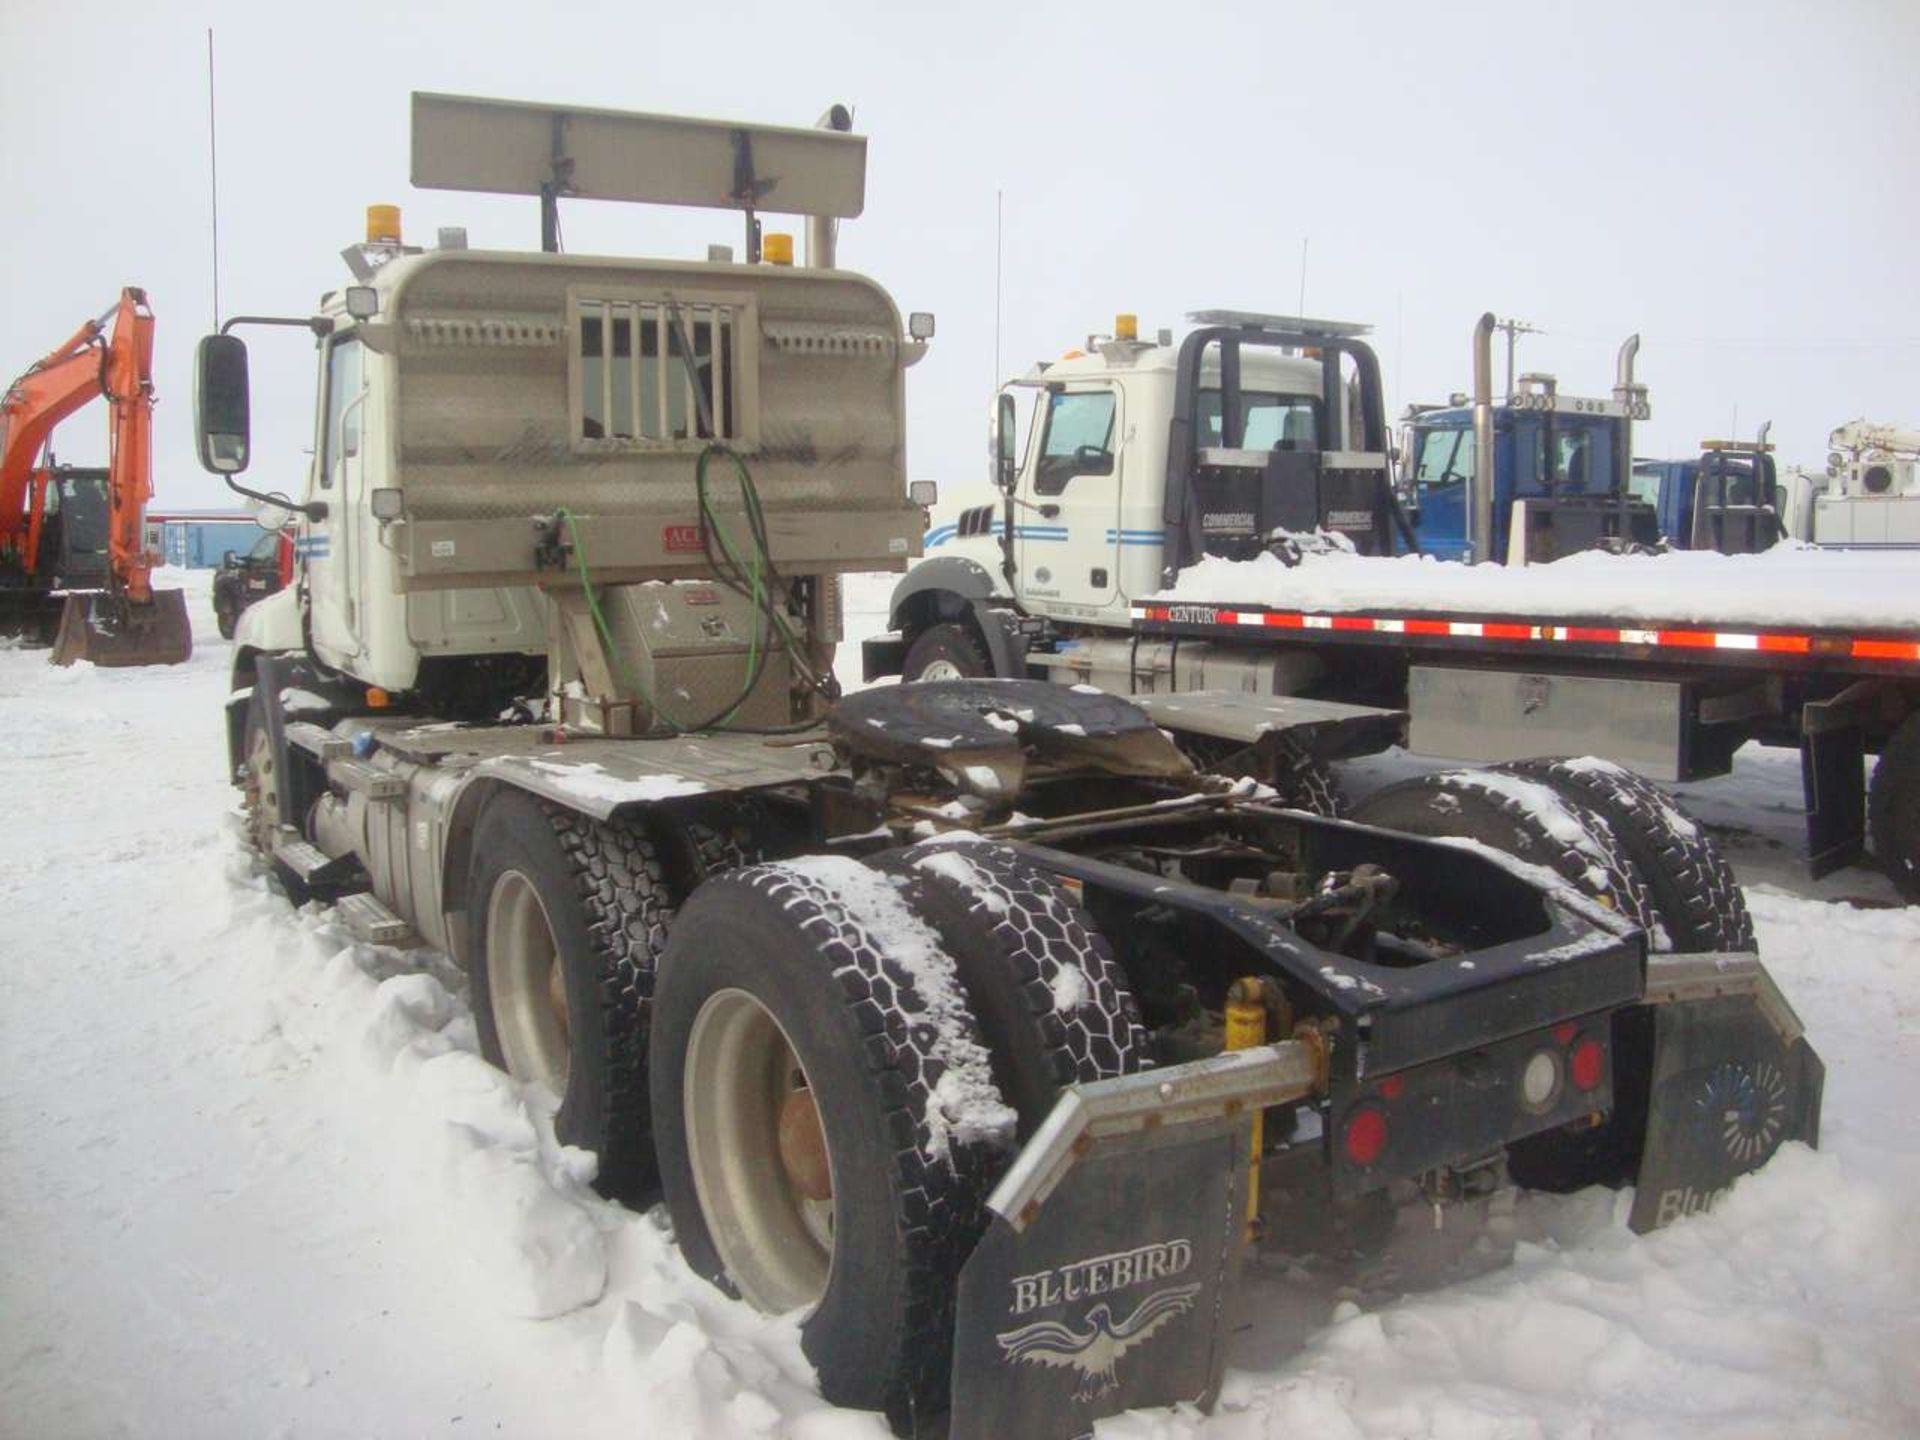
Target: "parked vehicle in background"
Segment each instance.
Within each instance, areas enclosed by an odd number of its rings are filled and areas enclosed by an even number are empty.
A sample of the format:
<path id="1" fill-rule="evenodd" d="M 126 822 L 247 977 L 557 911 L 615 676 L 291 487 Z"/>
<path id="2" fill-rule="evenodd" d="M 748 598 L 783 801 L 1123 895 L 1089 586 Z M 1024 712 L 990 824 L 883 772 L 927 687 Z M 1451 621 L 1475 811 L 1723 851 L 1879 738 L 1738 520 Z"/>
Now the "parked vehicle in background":
<path id="1" fill-rule="evenodd" d="M 143 516 L 152 494 L 152 355 L 155 320 L 144 291 L 127 286 L 112 306 L 18 376 L 0 398 L 0 627 L 36 640 L 52 639 L 54 664 L 85 659 L 104 666 L 180 663 L 192 650 L 183 593 L 151 587 L 156 557 L 149 549 Z M 110 464 L 105 470 L 67 469 L 51 462 L 52 436 L 62 421 L 97 398 L 108 402 Z"/>
<path id="2" fill-rule="evenodd" d="M 277 592 L 290 582 L 293 569 L 293 542 L 291 534 L 285 531 L 265 531 L 246 552 L 226 551 L 212 584 L 212 602 L 220 634 L 224 638 L 232 639 L 239 617 L 250 605 Z"/>
<path id="3" fill-rule="evenodd" d="M 1820 875 L 1861 856 L 1870 827 L 1877 858 L 1906 896 L 1920 900 L 1920 555 L 1771 548 L 1762 554 L 1616 553 L 1642 534 L 1657 542 L 1656 507 L 1628 487 L 1632 420 L 1647 413 L 1627 343 L 1609 401 L 1569 400 L 1541 382 L 1500 415 L 1491 400 L 1490 314 L 1475 331 L 1476 405 L 1416 422 L 1417 517 L 1411 524 L 1390 483 L 1378 366 L 1360 325 L 1208 311 L 1180 343 L 1143 341 L 1129 328 L 1004 386 L 993 418 L 1000 502 L 961 512 L 952 536 L 895 587 L 890 634 L 866 643 L 867 676 L 1042 676 L 1128 695 L 1218 689 L 1405 708 L 1416 752 L 1486 763 L 1590 752 L 1666 782 L 1720 775 L 1749 739 L 1796 746 L 1803 753 L 1810 867 Z M 1737 451 L 1708 449 L 1689 524 L 1714 546 L 1771 523 L 1765 507 L 1741 503 Z M 1507 525 L 1474 454 L 1497 453 L 1516 477 L 1563 476 L 1548 494 L 1508 496 Z M 1406 554 L 1421 524 L 1447 519 L 1455 544 L 1509 562 L 1471 565 Z M 1017 388 L 1038 396 L 1024 455 L 1015 452 Z M 1879 753 L 1869 796 L 1861 783 L 1865 754 Z M 1744 446 L 1765 477 L 1772 454 Z M 1526 458 L 1558 457 L 1541 472 Z"/>

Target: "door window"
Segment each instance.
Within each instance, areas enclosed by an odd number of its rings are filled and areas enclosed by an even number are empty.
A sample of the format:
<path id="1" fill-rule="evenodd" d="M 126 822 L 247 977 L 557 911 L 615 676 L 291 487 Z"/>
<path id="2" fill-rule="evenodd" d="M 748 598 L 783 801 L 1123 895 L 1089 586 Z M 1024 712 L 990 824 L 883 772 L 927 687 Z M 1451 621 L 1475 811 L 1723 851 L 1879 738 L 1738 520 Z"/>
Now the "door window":
<path id="1" fill-rule="evenodd" d="M 1036 471 L 1034 490 L 1038 495 L 1059 495 L 1071 479 L 1080 474 L 1112 474 L 1113 463 L 1112 446 L 1116 404 L 1115 394 L 1110 390 L 1061 392 L 1052 395 L 1048 411 L 1044 442 Z"/>
<path id="2" fill-rule="evenodd" d="M 1470 428 L 1447 429 L 1430 429 L 1419 432 L 1416 472 L 1417 485 L 1423 490 L 1461 483 L 1473 479 L 1475 435 Z"/>
<path id="3" fill-rule="evenodd" d="M 362 413 L 357 406 L 347 413 L 362 391 L 362 348 L 357 338 L 350 335 L 334 341 L 329 351 L 325 432 L 321 438 L 321 486 L 331 488 L 335 466 L 343 459 L 359 454 Z"/>

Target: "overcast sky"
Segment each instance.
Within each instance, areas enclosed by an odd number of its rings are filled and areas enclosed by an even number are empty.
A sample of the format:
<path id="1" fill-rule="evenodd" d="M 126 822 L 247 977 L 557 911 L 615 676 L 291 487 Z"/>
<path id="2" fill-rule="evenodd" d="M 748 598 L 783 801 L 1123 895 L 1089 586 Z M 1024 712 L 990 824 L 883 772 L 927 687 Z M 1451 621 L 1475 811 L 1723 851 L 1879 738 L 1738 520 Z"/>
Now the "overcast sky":
<path id="1" fill-rule="evenodd" d="M 1373 323 L 1393 409 L 1468 386 L 1470 326 L 1482 309 L 1526 319 L 1547 333 L 1521 340 L 1520 368 L 1553 370 L 1569 393 L 1605 393 L 1620 338 L 1638 329 L 1655 418 L 1637 433 L 1640 453 L 1685 454 L 1702 438 L 1771 419 L 1784 459 L 1820 463 L 1828 429 L 1856 415 L 1920 425 L 1920 84 L 1920 3 L 1910 0 L 1719 4 L 1209 3 L 965 5 L 452 3 L 0 4 L 0 185 L 6 199 L 0 369 L 14 374 L 111 303 L 123 283 L 146 286 L 159 318 L 158 505 L 221 504 L 225 493 L 192 456 L 190 353 L 212 318 L 205 29 L 217 42 L 222 312 L 303 313 L 345 277 L 337 251 L 360 236 L 367 202 L 400 203 L 410 240 L 465 223 L 475 246 L 537 248 L 536 201 L 409 189 L 408 92 L 419 89 L 802 125 L 843 101 L 870 140 L 866 215 L 842 225 L 841 259 L 940 321 L 932 353 L 908 375 L 910 474 L 954 488 L 984 479 L 984 418 L 995 373 L 995 195 L 1005 196 L 1000 373 L 1061 352 L 1131 309 L 1148 333 L 1202 307 L 1294 312 L 1305 239 L 1307 312 Z M 297 332 L 254 332 L 255 481 L 298 485 L 311 435 L 312 354 Z M 739 244 L 738 217 L 577 201 L 563 207 L 570 251 L 698 258 L 709 240 Z M 60 432 L 63 459 L 103 455 L 105 412 L 96 406 Z"/>

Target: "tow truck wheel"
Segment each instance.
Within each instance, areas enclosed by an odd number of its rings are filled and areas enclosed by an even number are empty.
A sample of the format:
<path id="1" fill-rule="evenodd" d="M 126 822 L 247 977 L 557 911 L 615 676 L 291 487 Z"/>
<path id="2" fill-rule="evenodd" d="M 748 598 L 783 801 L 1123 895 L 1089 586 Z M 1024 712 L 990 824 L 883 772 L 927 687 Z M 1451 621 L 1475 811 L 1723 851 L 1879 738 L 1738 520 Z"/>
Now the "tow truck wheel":
<path id="1" fill-rule="evenodd" d="M 1543 781 L 1496 771 L 1450 771 L 1416 777 L 1382 788 L 1353 808 L 1352 820 L 1418 835 L 1469 838 L 1523 861 L 1553 869 L 1576 889 L 1648 929 L 1656 917 L 1644 882 L 1606 819 L 1584 803 L 1567 799 Z"/>
<path id="2" fill-rule="evenodd" d="M 1568 799 L 1592 808 L 1604 818 L 1645 884 L 1656 916 L 1673 951 L 1681 953 L 1751 951 L 1755 945 L 1753 923 L 1739 884 L 1711 835 L 1652 783 L 1613 763 L 1592 757 L 1524 760 L 1497 767 L 1505 772 L 1540 780 Z"/>
<path id="3" fill-rule="evenodd" d="M 237 612 L 229 605 L 216 604 L 214 608 L 217 628 L 220 638 L 232 640 L 237 624 Z"/>
<path id="4" fill-rule="evenodd" d="M 1131 988 L 1108 943 L 1059 882 L 1005 846 L 932 840 L 877 861 L 880 868 L 909 878 L 913 907 L 933 926 L 951 956 L 988 1046 L 997 1084 L 1019 1116 L 1019 1136 L 1025 1140 L 1048 1115 L 1063 1086 L 1131 1074 L 1147 1064 L 1148 1041 Z"/>
<path id="5" fill-rule="evenodd" d="M 928 628 L 911 643 L 902 666 L 902 682 L 952 680 L 992 676 L 992 665 L 979 639 L 963 623 L 943 622 Z"/>
<path id="6" fill-rule="evenodd" d="M 279 771 L 280 758 L 275 753 L 270 733 L 256 703 L 249 706 L 244 735 L 243 811 L 248 839 L 258 854 L 264 857 L 271 854 L 282 823 Z"/>
<path id="7" fill-rule="evenodd" d="M 510 790 L 490 801 L 475 832 L 468 890 L 468 967 L 481 1054 L 520 1081 L 544 1085 L 561 1099 L 554 1126 L 559 1140 L 598 1152 L 597 1189 L 619 1199 L 647 1196 L 657 1185 L 646 1087 L 648 1027 L 655 966 L 672 912 L 662 868 L 652 844 L 638 829 L 589 819 Z"/>
<path id="8" fill-rule="evenodd" d="M 659 968 L 650 1065 L 654 1126 L 665 1197 L 680 1247 L 694 1269 L 766 1312 L 800 1312 L 801 1341 L 829 1402 L 885 1411 L 899 1431 L 946 1409 L 954 1291 L 959 1267 L 980 1228 L 990 1154 L 1008 1139 L 977 1028 L 947 958 L 893 881 L 849 858 L 816 858 L 748 867 L 705 883 L 680 912 Z"/>
<path id="9" fill-rule="evenodd" d="M 1883 748 L 1874 769 L 1868 795 L 1869 831 L 1876 858 L 1904 900 L 1920 904 L 1920 713 L 1906 718 Z"/>

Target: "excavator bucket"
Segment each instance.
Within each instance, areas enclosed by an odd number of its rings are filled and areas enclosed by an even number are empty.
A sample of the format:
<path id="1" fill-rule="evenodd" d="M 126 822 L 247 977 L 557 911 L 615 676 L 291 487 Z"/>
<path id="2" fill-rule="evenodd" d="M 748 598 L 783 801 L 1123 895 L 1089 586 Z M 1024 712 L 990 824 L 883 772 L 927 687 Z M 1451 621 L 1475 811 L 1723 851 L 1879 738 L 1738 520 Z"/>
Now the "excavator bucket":
<path id="1" fill-rule="evenodd" d="M 155 590 L 147 604 L 134 604 L 107 592 L 78 592 L 68 595 L 50 658 L 53 664 L 64 666 L 83 660 L 108 668 L 182 663 L 192 656 L 192 632 L 183 591 Z"/>

